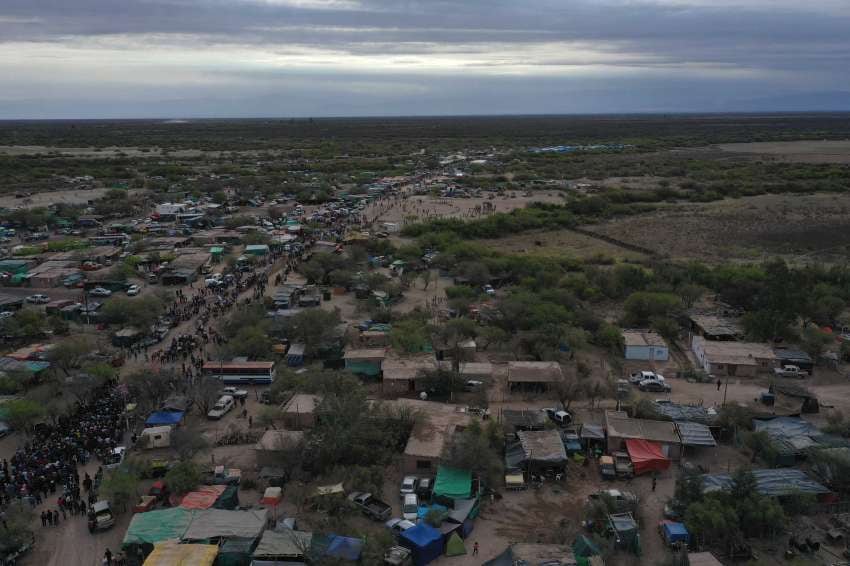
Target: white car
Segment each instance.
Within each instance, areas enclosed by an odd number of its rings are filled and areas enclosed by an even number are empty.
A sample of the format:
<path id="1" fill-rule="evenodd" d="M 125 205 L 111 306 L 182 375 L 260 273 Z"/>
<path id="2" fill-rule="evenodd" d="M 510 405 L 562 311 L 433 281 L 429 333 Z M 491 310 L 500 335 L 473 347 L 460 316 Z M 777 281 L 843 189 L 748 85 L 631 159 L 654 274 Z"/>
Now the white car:
<path id="1" fill-rule="evenodd" d="M 90 291 L 90 295 L 100 297 L 108 297 L 112 295 L 112 291 L 101 287 L 96 287 Z"/>
<path id="2" fill-rule="evenodd" d="M 405 519 L 398 518 L 394 518 L 386 521 L 385 526 L 395 534 L 399 534 L 407 530 L 416 526 L 415 522 Z"/>
<path id="3" fill-rule="evenodd" d="M 141 289 L 142 288 L 138 285 L 134 284 L 127 288 L 126 293 L 129 296 L 135 296 L 139 294 Z"/>
<path id="4" fill-rule="evenodd" d="M 238 389 L 235 387 L 229 386 L 222 389 L 222 395 L 227 395 L 231 396 L 235 399 L 240 399 L 247 398 L 248 394 L 248 391 L 243 389 Z"/>
<path id="5" fill-rule="evenodd" d="M 633 372 L 629 377 L 629 382 L 633 384 L 638 384 L 643 381 L 650 380 L 664 380 L 663 376 L 652 371 L 644 371 Z"/>
<path id="6" fill-rule="evenodd" d="M 412 494 L 407 494 L 404 496 L 402 508 L 402 515 L 403 519 L 415 522 L 418 518 L 418 496 L 414 493 Z"/>
<path id="7" fill-rule="evenodd" d="M 104 464 L 104 469 L 109 470 L 114 469 L 119 467 L 124 460 L 125 455 L 126 451 L 126 447 L 122 446 L 118 446 L 112 450 Z"/>
<path id="8" fill-rule="evenodd" d="M 15 314 L 14 312 L 10 311 L 2 311 L 4 312 L 0 312 L 0 320 L 3 320 L 8 319 L 14 316 Z"/>
<path id="9" fill-rule="evenodd" d="M 50 302 L 50 298 L 43 294 L 35 294 L 26 297 L 26 302 L 34 304 L 45 304 Z"/>
<path id="10" fill-rule="evenodd" d="M 400 490 L 400 495 L 402 499 L 407 495 L 416 493 L 417 484 L 419 479 L 414 476 L 405 476 L 402 480 Z"/>
<path id="11" fill-rule="evenodd" d="M 224 394 L 207 414 L 207 417 L 212 420 L 219 420 L 233 408 L 235 404 L 232 396 Z"/>
<path id="12" fill-rule="evenodd" d="M 491 296 L 495 296 L 496 292 L 494 288 L 490 285 L 488 284 L 483 286 L 483 290 L 486 295 Z"/>

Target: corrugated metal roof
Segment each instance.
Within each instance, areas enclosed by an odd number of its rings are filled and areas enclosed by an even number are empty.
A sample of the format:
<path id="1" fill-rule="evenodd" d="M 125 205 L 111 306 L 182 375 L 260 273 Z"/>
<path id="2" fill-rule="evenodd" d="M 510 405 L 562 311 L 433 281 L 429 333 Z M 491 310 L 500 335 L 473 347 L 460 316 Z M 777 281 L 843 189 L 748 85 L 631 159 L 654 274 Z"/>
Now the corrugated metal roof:
<path id="1" fill-rule="evenodd" d="M 700 423 L 683 421 L 679 422 L 677 420 L 676 425 L 683 445 L 688 446 L 707 446 L 712 447 L 716 446 L 716 442 L 708 427 Z"/>

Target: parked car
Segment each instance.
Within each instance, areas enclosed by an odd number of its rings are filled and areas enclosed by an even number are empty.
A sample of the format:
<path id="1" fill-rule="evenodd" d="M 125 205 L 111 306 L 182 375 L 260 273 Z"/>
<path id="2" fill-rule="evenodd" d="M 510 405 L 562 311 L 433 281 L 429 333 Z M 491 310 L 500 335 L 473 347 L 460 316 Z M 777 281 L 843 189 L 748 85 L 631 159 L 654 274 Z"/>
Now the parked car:
<path id="1" fill-rule="evenodd" d="M 46 304 L 50 302 L 50 298 L 46 295 L 42 294 L 36 294 L 25 297 L 26 302 L 33 304 Z"/>
<path id="2" fill-rule="evenodd" d="M 102 287 L 96 287 L 90 291 L 90 295 L 100 297 L 108 297 L 112 295 L 112 291 Z"/>
<path id="3" fill-rule="evenodd" d="M 127 288 L 126 293 L 129 296 L 135 296 L 139 294 L 142 288 L 138 285 L 134 284 L 132 285 L 131 285 Z"/>
<path id="4" fill-rule="evenodd" d="M 394 518 L 386 521 L 385 526 L 395 535 L 401 534 L 403 532 L 415 526 L 416 524 L 410 520 L 399 518 Z"/>
<path id="5" fill-rule="evenodd" d="M 786 377 L 802 379 L 806 378 L 808 375 L 808 373 L 797 366 L 792 365 L 788 365 L 781 368 L 775 368 L 774 371 L 775 376 L 780 377 Z"/>
<path id="6" fill-rule="evenodd" d="M 229 386 L 222 389 L 222 395 L 229 395 L 236 399 L 245 399 L 248 395 L 248 391 L 243 389 L 238 389 L 235 387 Z"/>
<path id="7" fill-rule="evenodd" d="M 2 311 L 4 312 L 0 312 L 0 320 L 3 320 L 11 318 L 15 315 L 15 313 L 11 311 Z"/>
<path id="8" fill-rule="evenodd" d="M 633 464 L 629 455 L 627 452 L 619 451 L 613 453 L 613 456 L 615 464 L 616 476 L 622 478 L 630 478 L 634 476 L 634 469 Z"/>
<path id="9" fill-rule="evenodd" d="M 234 398 L 229 395 L 223 395 L 210 410 L 207 414 L 208 419 L 214 420 L 218 420 L 234 408 Z"/>
<path id="10" fill-rule="evenodd" d="M 558 410 L 554 408 L 546 408 L 542 410 L 545 411 L 550 420 L 561 426 L 569 425 L 572 421 L 572 417 L 570 413 L 566 411 L 562 410 Z"/>
<path id="11" fill-rule="evenodd" d="M 617 475 L 614 458 L 608 455 L 602 455 L 599 460 L 599 464 L 600 474 L 603 480 L 612 480 L 616 479 Z"/>
<path id="12" fill-rule="evenodd" d="M 486 295 L 490 296 L 494 296 L 496 295 L 496 291 L 495 290 L 491 285 L 488 284 L 483 286 L 483 291 Z"/>
<path id="13" fill-rule="evenodd" d="M 613 502 L 617 512 L 623 512 L 634 511 L 638 502 L 638 498 L 633 492 L 623 491 L 616 489 L 603 489 L 595 492 L 589 495 L 589 500 L 607 499 Z"/>
<path id="14" fill-rule="evenodd" d="M 464 384 L 464 391 L 468 392 L 472 392 L 477 390 L 483 385 L 483 381 L 477 380 L 466 380 Z"/>
<path id="15" fill-rule="evenodd" d="M 403 499 L 406 495 L 410 494 L 415 493 L 418 485 L 418 479 L 414 476 L 405 476 L 402 480 L 400 490 L 400 497 Z"/>
<path id="16" fill-rule="evenodd" d="M 412 521 L 416 521 L 418 518 L 418 498 L 415 493 L 411 493 L 404 496 L 402 508 L 402 517 L 407 520 Z"/>
<path id="17" fill-rule="evenodd" d="M 429 477 L 420 478 L 416 489 L 416 493 L 420 501 L 430 501 L 432 495 L 433 485 L 433 479 Z"/>
<path id="18" fill-rule="evenodd" d="M 630 374 L 628 381 L 632 384 L 637 385 L 646 380 L 652 380 L 659 379 L 663 380 L 663 376 L 652 371 L 638 371 Z"/>
<path id="19" fill-rule="evenodd" d="M 374 520 L 381 521 L 387 521 L 392 511 L 391 506 L 377 499 L 371 493 L 353 492 L 348 495 L 347 499 L 362 511 L 365 515 Z"/>
<path id="20" fill-rule="evenodd" d="M 645 380 L 640 382 L 638 386 L 641 391 L 654 392 L 670 392 L 672 388 L 663 378 L 661 380 L 655 379 Z"/>
<path id="21" fill-rule="evenodd" d="M 108 501 L 102 500 L 94 503 L 91 507 L 88 516 L 88 529 L 91 534 L 97 531 L 106 530 L 114 526 L 115 521 Z"/>
<path id="22" fill-rule="evenodd" d="M 119 467 L 124 460 L 126 452 L 126 447 L 122 446 L 118 446 L 112 450 L 103 466 L 104 470 L 110 470 Z"/>

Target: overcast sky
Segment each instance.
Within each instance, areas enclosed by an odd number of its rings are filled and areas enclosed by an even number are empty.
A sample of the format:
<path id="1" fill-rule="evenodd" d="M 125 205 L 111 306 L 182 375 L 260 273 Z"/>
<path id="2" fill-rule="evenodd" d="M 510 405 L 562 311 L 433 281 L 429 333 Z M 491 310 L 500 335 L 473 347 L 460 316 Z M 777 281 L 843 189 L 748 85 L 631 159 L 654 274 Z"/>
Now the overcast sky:
<path id="1" fill-rule="evenodd" d="M 0 118 L 200 117 L 573 113 L 850 109 L 850 0 L 17 0 L 0 0 Z"/>

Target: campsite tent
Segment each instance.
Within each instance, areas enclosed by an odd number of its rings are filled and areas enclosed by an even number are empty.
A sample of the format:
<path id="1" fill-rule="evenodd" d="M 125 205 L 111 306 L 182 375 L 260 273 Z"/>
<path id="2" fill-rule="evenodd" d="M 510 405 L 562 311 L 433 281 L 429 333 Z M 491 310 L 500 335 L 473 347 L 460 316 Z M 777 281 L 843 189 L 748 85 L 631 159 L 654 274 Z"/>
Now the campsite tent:
<path id="1" fill-rule="evenodd" d="M 215 565 L 218 566 L 248 566 L 251 562 L 251 555 L 255 540 L 247 538 L 229 538 L 224 541 L 219 548 L 219 553 Z"/>
<path id="2" fill-rule="evenodd" d="M 151 553 L 144 562 L 144 566 L 171 566 L 176 565 L 211 566 L 215 563 L 218 552 L 218 547 L 214 545 L 200 544 L 180 544 L 176 541 L 170 540 L 156 545 Z"/>
<path id="3" fill-rule="evenodd" d="M 362 539 L 348 537 L 331 534 L 327 536 L 313 536 L 311 541 L 310 554 L 315 561 L 319 561 L 324 557 L 337 558 L 335 559 L 350 561 L 358 561 L 361 556 L 364 543 Z"/>
<path id="4" fill-rule="evenodd" d="M 212 508 L 219 509 L 232 510 L 237 508 L 239 506 L 238 493 L 238 485 L 228 484 L 222 493 L 214 503 Z"/>
<path id="5" fill-rule="evenodd" d="M 225 486 L 218 485 L 212 486 L 202 486 L 195 490 L 186 494 L 180 502 L 180 506 L 185 509 L 189 509 L 204 510 L 212 507 L 225 490 Z"/>
<path id="6" fill-rule="evenodd" d="M 150 414 L 145 423 L 148 427 L 171 425 L 177 425 L 183 420 L 185 412 L 181 411 L 158 411 Z"/>
<path id="7" fill-rule="evenodd" d="M 153 545 L 159 542 L 171 539 L 180 539 L 192 521 L 195 512 L 179 507 L 167 509 L 150 511 L 145 513 L 138 513 L 133 516 L 122 543 L 122 548 L 126 549 L 135 545 Z"/>
<path id="8" fill-rule="evenodd" d="M 472 490 L 472 475 L 470 471 L 457 469 L 444 466 L 439 466 L 436 477 L 433 493 L 434 497 L 443 497 L 451 499 L 470 499 Z"/>
<path id="9" fill-rule="evenodd" d="M 478 499 L 466 499 L 464 500 L 454 500 L 454 509 L 448 512 L 447 522 L 462 524 L 461 535 L 465 539 L 472 532 L 474 524 L 473 520 L 479 513 Z"/>
<path id="10" fill-rule="evenodd" d="M 626 440 L 626 446 L 634 467 L 634 474 L 639 475 L 650 472 L 667 470 L 670 466 L 670 460 L 664 456 L 660 443 L 639 439 L 630 438 Z"/>
<path id="11" fill-rule="evenodd" d="M 306 532 L 287 530 L 281 532 L 271 531 L 265 531 L 253 554 L 254 559 L 267 560 L 279 560 L 300 559 L 304 558 L 306 551 L 311 545 L 312 533 Z"/>
<path id="12" fill-rule="evenodd" d="M 233 511 L 214 509 L 208 509 L 203 511 L 199 510 L 183 536 L 183 540 L 200 540 L 237 537 L 250 538 L 258 538 L 266 525 L 267 517 L 266 510 Z"/>
<path id="13" fill-rule="evenodd" d="M 417 566 L 423 566 L 440 557 L 443 552 L 443 537 L 441 533 L 423 521 L 415 526 L 401 533 L 399 537 L 400 544 L 411 549 L 413 554 L 414 564 Z"/>
<path id="14" fill-rule="evenodd" d="M 463 541 L 459 535 L 455 531 L 450 537 L 446 545 L 446 550 L 445 554 L 448 556 L 457 556 L 466 554 L 466 549 L 464 545 Z"/>
<path id="15" fill-rule="evenodd" d="M 684 524 L 679 522 L 664 520 L 659 525 L 663 537 L 668 545 L 672 545 L 681 543 L 687 545 L 689 542 L 689 533 Z"/>

